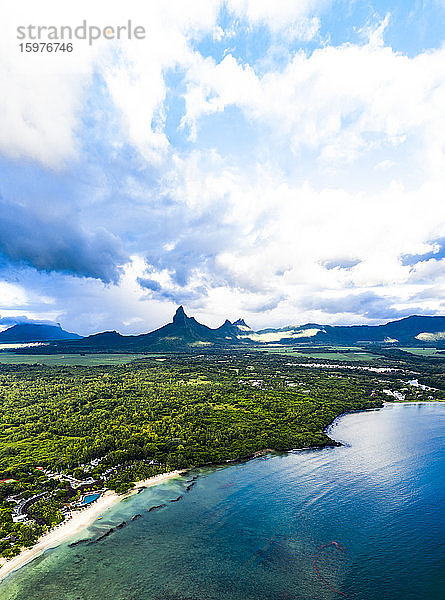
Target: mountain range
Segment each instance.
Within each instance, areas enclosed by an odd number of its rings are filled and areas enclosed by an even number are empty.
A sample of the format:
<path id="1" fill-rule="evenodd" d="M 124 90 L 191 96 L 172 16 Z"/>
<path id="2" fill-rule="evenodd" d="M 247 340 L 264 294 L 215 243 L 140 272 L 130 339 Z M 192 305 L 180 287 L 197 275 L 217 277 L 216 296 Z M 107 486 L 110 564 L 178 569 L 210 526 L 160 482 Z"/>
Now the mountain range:
<path id="1" fill-rule="evenodd" d="M 41 342 L 65 340 L 78 340 L 83 337 L 77 334 L 68 332 L 63 329 L 60 324 L 53 325 L 45 324 L 20 323 L 0 332 L 0 343 L 24 343 Z"/>
<path id="2" fill-rule="evenodd" d="M 0 342 L 28 342 L 43 341 L 52 342 L 51 347 L 54 351 L 75 352 L 114 352 L 179 351 L 199 349 L 220 349 L 230 347 L 249 347 L 274 344 L 289 345 L 360 345 L 372 343 L 388 345 L 425 345 L 432 344 L 445 347 L 445 317 L 437 316 L 411 316 L 382 325 L 333 326 L 310 323 L 300 326 L 290 326 L 276 329 L 272 328 L 254 331 L 241 319 L 234 322 L 227 320 L 219 327 L 214 329 L 200 323 L 193 317 L 188 317 L 181 305 L 177 310 L 171 322 L 149 333 L 129 336 L 125 336 L 113 330 L 88 336 L 80 339 L 78 335 L 64 331 L 60 326 L 21 324 L 15 326 L 0 333 Z"/>

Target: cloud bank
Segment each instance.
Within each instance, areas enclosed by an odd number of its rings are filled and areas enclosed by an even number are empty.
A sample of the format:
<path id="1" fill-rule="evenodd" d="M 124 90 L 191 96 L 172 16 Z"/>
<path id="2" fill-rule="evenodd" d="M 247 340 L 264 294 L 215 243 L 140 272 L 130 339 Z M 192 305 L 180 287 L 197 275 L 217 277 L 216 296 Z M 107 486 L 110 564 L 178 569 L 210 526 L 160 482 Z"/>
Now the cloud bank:
<path id="1" fill-rule="evenodd" d="M 11 8 L 1 25 L 0 80 L 4 91 L 0 99 L 0 268 L 4 291 L 1 313 L 7 318 L 20 313 L 23 318 L 61 321 L 64 327 L 84 334 L 110 328 L 133 334 L 161 325 L 180 302 L 211 325 L 243 315 L 255 327 L 304 323 L 375 323 L 413 313 L 442 314 L 445 285 L 444 239 L 445 147 L 445 81 L 443 40 L 436 35 L 435 23 L 444 13 L 439 4 L 418 29 L 404 36 L 404 26 L 415 21 L 405 5 L 379 15 L 352 3 L 347 16 L 335 0 L 276 1 L 223 0 L 155 3 L 83 2 L 67 7 L 51 0 L 27 2 Z M 104 16 L 112 23 L 129 20 L 147 28 L 146 40 L 77 44 L 72 54 L 20 53 L 14 31 L 20 24 L 75 24 L 83 19 L 105 25 Z M 425 27 L 429 28 L 434 45 L 425 49 Z"/>

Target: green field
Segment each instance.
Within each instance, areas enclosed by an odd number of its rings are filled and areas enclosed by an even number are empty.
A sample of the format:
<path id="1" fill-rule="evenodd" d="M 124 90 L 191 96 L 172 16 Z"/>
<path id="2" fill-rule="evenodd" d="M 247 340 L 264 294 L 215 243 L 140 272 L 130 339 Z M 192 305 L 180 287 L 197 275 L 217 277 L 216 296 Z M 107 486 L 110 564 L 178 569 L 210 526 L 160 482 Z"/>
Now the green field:
<path id="1" fill-rule="evenodd" d="M 366 361 L 374 360 L 380 358 L 376 355 L 364 351 L 362 352 L 352 352 L 344 353 L 340 352 L 330 353 L 299 353 L 303 356 L 312 358 L 316 359 L 317 358 L 327 360 L 339 360 L 348 362 L 349 361 L 360 361 L 358 362 Z"/>
<path id="2" fill-rule="evenodd" d="M 401 348 L 401 350 L 417 356 L 443 358 L 445 357 L 445 354 L 440 353 L 437 348 L 430 347 L 426 348 L 406 347 Z"/>
<path id="3" fill-rule="evenodd" d="M 12 365 L 21 364 L 35 364 L 53 366 L 76 366 L 120 365 L 128 363 L 134 360 L 157 356 L 161 357 L 161 355 L 145 354 L 91 354 L 87 355 L 71 354 L 59 355 L 55 354 L 51 355 L 29 355 L 0 352 L 0 364 L 8 364 Z"/>
<path id="4" fill-rule="evenodd" d="M 308 349 L 307 351 L 301 350 L 295 350 L 291 348 L 281 347 L 275 347 L 271 348 L 260 348 L 259 350 L 282 355 L 306 358 L 352 362 L 365 362 L 374 360 L 380 357 L 369 352 L 358 350 L 354 352 L 343 352 L 339 351 L 335 352 L 312 352 Z"/>

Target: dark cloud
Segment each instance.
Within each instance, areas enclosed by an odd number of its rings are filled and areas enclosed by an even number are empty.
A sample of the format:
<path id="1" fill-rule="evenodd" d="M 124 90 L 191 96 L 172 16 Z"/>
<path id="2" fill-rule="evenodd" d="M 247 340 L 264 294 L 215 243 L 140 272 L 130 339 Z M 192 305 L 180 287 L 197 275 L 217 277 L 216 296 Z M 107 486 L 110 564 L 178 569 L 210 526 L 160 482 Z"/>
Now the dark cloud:
<path id="1" fill-rule="evenodd" d="M 188 304 L 197 307 L 197 301 L 206 297 L 207 295 L 207 289 L 203 286 L 197 286 L 190 289 L 180 288 L 163 288 L 158 281 L 148 278 L 142 278 L 140 277 L 136 280 L 141 287 L 150 291 L 150 295 L 148 297 L 151 299 L 171 301 L 176 304 Z"/>
<path id="2" fill-rule="evenodd" d="M 434 244 L 439 247 L 437 251 L 430 251 L 426 253 L 422 254 L 405 254 L 400 256 L 401 261 L 403 266 L 413 266 L 420 262 L 424 262 L 432 259 L 439 260 L 445 258 L 445 236 L 437 239 L 429 241 L 428 244 Z"/>
<path id="3" fill-rule="evenodd" d="M 286 295 L 281 295 L 255 304 L 245 303 L 244 309 L 250 312 L 257 313 L 261 313 L 275 309 L 281 302 L 287 299 Z"/>
<path id="4" fill-rule="evenodd" d="M 428 287 L 416 293 L 411 296 L 411 300 L 415 299 L 416 300 L 429 300 L 433 299 L 435 300 L 440 299 L 444 299 L 444 290 L 439 286 L 434 287 Z"/>
<path id="5" fill-rule="evenodd" d="M 156 292 L 160 292 L 162 290 L 161 286 L 159 282 L 155 280 L 147 278 L 143 278 L 139 277 L 137 280 L 138 284 L 142 287 L 149 290 Z"/>
<path id="6" fill-rule="evenodd" d="M 12 263 L 31 266 L 40 271 L 65 273 L 81 277 L 92 277 L 107 282 L 116 282 L 119 277 L 119 266 L 127 260 L 119 239 L 104 228 L 97 227 L 90 231 L 83 227 L 76 219 L 74 215 L 65 212 L 48 210 L 38 204 L 32 205 L 15 204 L 7 201 L 0 197 L 0 255 Z"/>
<path id="7" fill-rule="evenodd" d="M 149 234 L 138 239 L 137 251 L 144 249 L 144 253 L 147 263 L 156 270 L 167 269 L 176 285 L 183 287 L 187 286 L 194 271 L 198 270 L 205 273 L 212 281 L 212 285 L 226 285 L 234 282 L 226 280 L 229 276 L 216 261 L 217 256 L 232 246 L 235 240 L 240 241 L 242 224 L 225 223 L 225 219 L 228 209 L 226 200 L 216 200 L 210 209 L 205 209 L 199 214 L 190 211 L 181 203 L 170 204 L 167 198 L 166 205 L 161 216 L 158 208 L 147 209 L 152 215 Z M 171 249 L 165 249 L 165 244 L 171 244 Z"/>
<path id="8" fill-rule="evenodd" d="M 0 326 L 5 327 L 10 327 L 15 325 L 24 323 L 29 324 L 38 324 L 53 325 L 57 324 L 53 321 L 45 320 L 39 320 L 31 319 L 25 316 L 15 316 L 1 317 L 0 315 Z"/>
<path id="9" fill-rule="evenodd" d="M 303 303 L 304 309 L 319 310 L 332 314 L 338 314 L 347 313 L 371 319 L 393 319 L 402 318 L 413 314 L 422 315 L 428 315 L 432 312 L 419 307 L 414 306 L 401 310 L 394 307 L 400 300 L 396 297 L 380 296 L 371 291 L 357 294 L 350 294 L 340 297 L 328 299 L 324 298 L 307 298 Z"/>
<path id="10" fill-rule="evenodd" d="M 358 259 L 338 258 L 340 259 L 336 259 L 323 261 L 321 263 L 327 270 L 331 270 L 336 268 L 341 269 L 348 270 L 361 263 L 362 261 Z"/>

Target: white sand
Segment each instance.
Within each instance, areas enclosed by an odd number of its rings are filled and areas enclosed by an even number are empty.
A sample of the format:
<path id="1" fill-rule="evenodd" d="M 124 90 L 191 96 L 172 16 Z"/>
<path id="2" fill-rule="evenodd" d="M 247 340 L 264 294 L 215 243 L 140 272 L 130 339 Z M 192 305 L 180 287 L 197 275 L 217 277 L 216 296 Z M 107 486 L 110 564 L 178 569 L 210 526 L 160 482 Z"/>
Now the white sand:
<path id="1" fill-rule="evenodd" d="M 183 471 L 178 470 L 158 475 L 136 483 L 135 487 L 127 493 L 119 495 L 109 489 L 97 500 L 88 507 L 72 513 L 72 518 L 66 520 L 58 526 L 49 532 L 43 535 L 33 547 L 22 551 L 19 555 L 3 563 L 0 569 L 0 581 L 10 573 L 20 568 L 47 550 L 55 547 L 64 542 L 68 539 L 75 536 L 78 532 L 87 527 L 114 504 L 118 501 L 129 496 L 142 487 L 149 487 L 180 475 Z"/>

